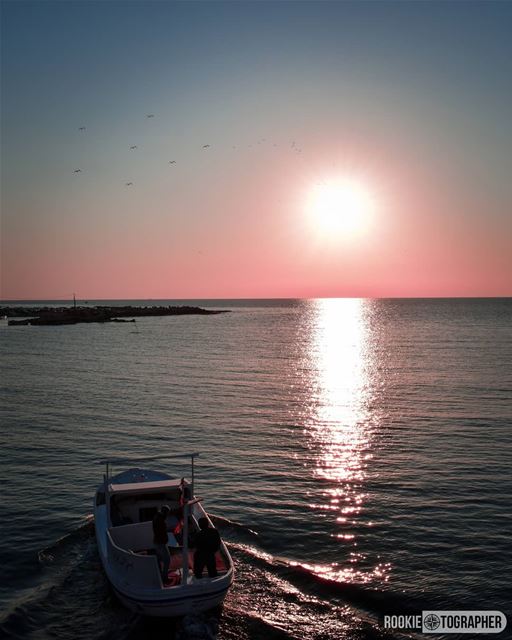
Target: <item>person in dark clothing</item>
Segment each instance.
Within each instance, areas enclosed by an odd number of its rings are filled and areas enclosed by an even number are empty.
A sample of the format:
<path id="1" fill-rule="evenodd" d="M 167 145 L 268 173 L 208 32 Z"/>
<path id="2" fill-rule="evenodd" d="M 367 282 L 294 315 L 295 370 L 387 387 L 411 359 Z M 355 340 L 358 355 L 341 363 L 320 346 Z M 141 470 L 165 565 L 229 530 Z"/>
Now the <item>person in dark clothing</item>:
<path id="1" fill-rule="evenodd" d="M 220 536 L 216 528 L 210 527 L 207 518 L 203 517 L 198 520 L 200 529 L 195 539 L 194 570 L 194 574 L 196 578 L 201 578 L 204 567 L 207 567 L 209 577 L 217 577 L 217 572 L 216 568 L 215 553 L 220 549 L 221 543 Z"/>
<path id="2" fill-rule="evenodd" d="M 166 519 L 170 512 L 170 508 L 164 505 L 155 515 L 153 519 L 153 539 L 161 573 L 163 582 L 166 583 L 168 579 L 168 573 L 171 559 L 168 547 L 168 536 Z"/>

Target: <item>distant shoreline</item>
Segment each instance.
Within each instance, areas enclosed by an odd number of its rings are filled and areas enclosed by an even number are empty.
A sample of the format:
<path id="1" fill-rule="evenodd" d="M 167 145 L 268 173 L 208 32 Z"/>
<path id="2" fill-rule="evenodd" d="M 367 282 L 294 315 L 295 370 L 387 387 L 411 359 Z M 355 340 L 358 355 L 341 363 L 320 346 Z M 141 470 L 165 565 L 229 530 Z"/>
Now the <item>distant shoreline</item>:
<path id="1" fill-rule="evenodd" d="M 121 306 L 108 306 L 98 305 L 90 307 L 79 306 L 65 307 L 30 307 L 14 306 L 0 307 L 0 316 L 11 318 L 23 318 L 21 319 L 12 319 L 7 322 L 11 326 L 19 326 L 28 325 L 33 326 L 68 325 L 82 323 L 127 322 L 135 322 L 135 317 L 154 316 L 201 315 L 211 315 L 230 312 L 226 310 L 213 310 L 192 306 L 161 306 L 139 307 L 129 305 Z"/>

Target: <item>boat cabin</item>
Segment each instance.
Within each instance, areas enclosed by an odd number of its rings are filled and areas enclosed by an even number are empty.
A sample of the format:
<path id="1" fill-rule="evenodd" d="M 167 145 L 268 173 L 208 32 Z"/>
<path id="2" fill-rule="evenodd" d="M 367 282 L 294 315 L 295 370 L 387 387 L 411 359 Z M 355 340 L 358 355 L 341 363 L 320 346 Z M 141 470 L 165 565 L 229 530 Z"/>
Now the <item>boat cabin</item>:
<path id="1" fill-rule="evenodd" d="M 114 527 L 151 521 L 158 510 L 164 505 L 170 506 L 171 512 L 180 509 L 184 498 L 190 499 L 191 491 L 188 483 L 172 479 L 140 483 L 110 484 L 108 488 L 109 500 L 110 525 Z M 105 500 L 105 492 L 98 493 L 98 500 Z"/>
<path id="2" fill-rule="evenodd" d="M 208 517 L 200 504 L 200 499 L 193 499 L 191 485 L 183 479 L 161 479 L 153 481 L 141 477 L 138 482 L 126 482 L 123 477 L 119 483 L 116 476 L 99 488 L 96 497 L 96 506 L 105 506 L 106 543 L 109 557 L 114 564 L 119 564 L 117 571 L 125 574 L 124 566 L 136 565 L 138 576 L 147 586 L 158 587 L 168 587 L 190 582 L 193 578 L 194 536 L 200 531 L 198 520 L 202 517 Z M 163 505 L 169 505 L 175 526 L 168 529 L 168 545 L 171 556 L 171 563 L 168 578 L 168 584 L 163 585 L 158 567 L 153 539 L 153 517 Z M 225 574 L 230 566 L 229 556 L 223 544 L 216 555 L 217 571 L 219 575 Z M 186 524 L 184 520 L 184 513 L 188 515 Z"/>

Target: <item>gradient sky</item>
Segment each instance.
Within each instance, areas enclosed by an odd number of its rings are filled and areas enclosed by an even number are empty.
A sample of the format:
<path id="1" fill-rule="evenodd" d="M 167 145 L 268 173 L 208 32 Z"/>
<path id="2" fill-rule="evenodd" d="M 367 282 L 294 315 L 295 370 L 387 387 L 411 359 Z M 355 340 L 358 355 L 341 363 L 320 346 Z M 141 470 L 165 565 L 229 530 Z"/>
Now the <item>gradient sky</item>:
<path id="1" fill-rule="evenodd" d="M 8 299 L 104 298 L 483 296 L 512 295 L 512 2 L 387 2 L 375 2 L 17 2 L 2 2 L 1 151 L 1 299 Z M 319 235 L 314 218 L 305 214 L 305 202 L 316 184 L 349 176 L 366 184 L 376 207 L 364 234 Z"/>

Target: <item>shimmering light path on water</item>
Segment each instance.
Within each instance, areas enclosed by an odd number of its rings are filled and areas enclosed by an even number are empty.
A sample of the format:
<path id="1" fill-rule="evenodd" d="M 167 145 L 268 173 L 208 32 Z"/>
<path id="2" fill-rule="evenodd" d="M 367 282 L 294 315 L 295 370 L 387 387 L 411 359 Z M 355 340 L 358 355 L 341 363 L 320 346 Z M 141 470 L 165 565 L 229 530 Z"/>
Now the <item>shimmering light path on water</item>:
<path id="1" fill-rule="evenodd" d="M 202 451 L 197 468 L 198 489 L 232 547 L 241 577 L 227 600 L 224 637 L 240 626 L 252 639 L 280 630 L 293 636 L 291 621 L 317 616 L 326 638 L 376 636 L 378 613 L 409 607 L 508 609 L 509 579 L 503 568 L 510 560 L 510 479 L 512 370 L 511 300 L 316 300 L 308 301 L 199 301 L 205 305 L 233 310 L 229 315 L 140 318 L 134 325 L 80 325 L 65 327 L 0 327 L 2 424 L 1 461 L 5 476 L 0 560 L 5 576 L 0 586 L 0 598 L 10 629 L 22 629 L 26 638 L 58 621 L 60 636 L 73 638 L 73 617 L 84 617 L 93 606 L 101 622 L 92 626 L 88 637 L 101 637 L 101 628 L 114 627 L 119 638 L 130 637 L 131 627 L 117 623 L 119 614 L 101 578 L 94 542 L 83 527 L 101 471 L 97 459 L 122 455 L 152 455 L 194 449 Z M 45 598 L 51 585 L 57 609 Z M 303 637 L 316 637 L 310 628 Z M 176 476 L 187 470 L 177 466 Z"/>

